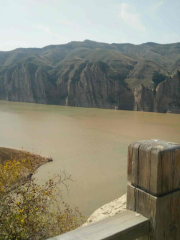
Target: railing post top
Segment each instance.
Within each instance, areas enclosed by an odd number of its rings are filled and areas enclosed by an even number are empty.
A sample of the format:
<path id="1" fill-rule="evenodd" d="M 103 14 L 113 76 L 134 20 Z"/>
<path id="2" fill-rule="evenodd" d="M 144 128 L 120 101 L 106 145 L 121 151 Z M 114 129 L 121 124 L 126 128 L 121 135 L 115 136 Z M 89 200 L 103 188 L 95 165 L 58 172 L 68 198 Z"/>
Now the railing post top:
<path id="1" fill-rule="evenodd" d="M 165 141 L 156 139 L 152 139 L 144 141 L 146 140 L 131 143 L 128 148 L 128 179 L 133 185 L 150 193 L 153 195 L 158 196 L 180 189 L 180 144 Z"/>

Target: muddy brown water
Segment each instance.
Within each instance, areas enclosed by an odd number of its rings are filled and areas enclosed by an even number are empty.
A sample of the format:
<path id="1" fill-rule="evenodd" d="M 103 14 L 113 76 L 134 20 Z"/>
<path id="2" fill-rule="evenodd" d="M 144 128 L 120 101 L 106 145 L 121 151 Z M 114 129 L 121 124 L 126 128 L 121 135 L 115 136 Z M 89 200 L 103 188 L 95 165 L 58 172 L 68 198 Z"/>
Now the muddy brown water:
<path id="1" fill-rule="evenodd" d="M 95 210 L 104 204 L 121 196 L 126 192 L 127 147 L 130 142 L 139 140 L 152 139 L 161 139 L 180 143 L 180 115 L 176 114 L 167 114 L 139 112 L 81 108 L 34 104 L 0 101 L 0 146 L 31 151 L 46 156 L 50 156 L 55 160 L 39 168 L 36 175 L 40 182 L 44 182 L 52 176 L 59 173 L 63 170 L 71 174 L 74 181 L 70 183 L 69 194 L 64 193 L 65 200 L 73 206 L 78 206 L 83 214 L 87 217 Z"/>

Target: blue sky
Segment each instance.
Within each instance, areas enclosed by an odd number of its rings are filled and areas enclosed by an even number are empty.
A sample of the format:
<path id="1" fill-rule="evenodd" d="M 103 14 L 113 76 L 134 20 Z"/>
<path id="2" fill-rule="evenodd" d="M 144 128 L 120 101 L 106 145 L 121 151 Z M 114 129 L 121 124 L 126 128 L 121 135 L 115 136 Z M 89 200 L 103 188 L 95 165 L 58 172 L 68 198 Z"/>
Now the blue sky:
<path id="1" fill-rule="evenodd" d="M 53 44 L 63 44 L 72 41 L 81 41 L 88 39 L 101 42 L 114 43 L 127 43 L 139 44 L 147 42 L 167 43 L 180 42 L 180 0 L 91 0 L 0 0 L 0 51 L 6 51 L 21 47 L 42 47 Z"/>

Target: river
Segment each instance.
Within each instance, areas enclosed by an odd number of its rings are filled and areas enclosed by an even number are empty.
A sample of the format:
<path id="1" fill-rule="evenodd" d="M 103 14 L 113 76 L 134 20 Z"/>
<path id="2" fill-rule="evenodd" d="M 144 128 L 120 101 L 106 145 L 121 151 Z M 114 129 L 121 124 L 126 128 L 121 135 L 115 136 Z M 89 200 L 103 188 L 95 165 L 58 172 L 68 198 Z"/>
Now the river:
<path id="1" fill-rule="evenodd" d="M 69 194 L 64 193 L 64 197 L 67 202 L 73 206 L 78 206 L 83 214 L 87 217 L 95 210 L 104 204 L 109 202 L 117 198 L 126 193 L 126 182 L 127 150 L 128 144 L 133 141 L 149 139 L 155 138 L 180 143 L 180 115 L 176 114 L 167 114 L 140 112 L 82 108 L 23 103 L 0 101 L 0 146 L 18 149 L 22 149 L 46 156 L 51 156 L 54 161 L 43 166 L 37 171 L 36 176 L 41 182 L 45 182 L 50 177 L 64 170 L 68 173 L 71 173 L 74 181 L 70 183 Z"/>

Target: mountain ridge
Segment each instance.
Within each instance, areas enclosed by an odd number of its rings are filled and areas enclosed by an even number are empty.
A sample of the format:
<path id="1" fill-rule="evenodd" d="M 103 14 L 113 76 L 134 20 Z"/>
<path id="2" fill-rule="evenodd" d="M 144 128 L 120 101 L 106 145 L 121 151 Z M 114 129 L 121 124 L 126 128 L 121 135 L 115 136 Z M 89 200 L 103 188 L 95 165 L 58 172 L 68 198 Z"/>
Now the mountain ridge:
<path id="1" fill-rule="evenodd" d="M 82 42 L 75 41 L 65 44 L 44 46 L 43 48 L 20 48 L 6 52 L 0 51 L 0 100 L 31 102 L 49 104 L 60 104 L 62 105 L 96 107 L 107 108 L 105 107 L 132 110 L 136 110 L 161 111 L 155 102 L 149 107 L 142 107 L 143 98 L 147 100 L 148 96 L 152 101 L 156 101 L 156 94 L 158 87 L 162 83 L 171 84 L 166 79 L 170 79 L 177 85 L 179 82 L 171 79 L 177 79 L 180 68 L 180 43 L 165 44 L 161 44 L 150 42 L 137 45 L 127 43 L 123 44 L 113 43 L 112 44 L 95 42 L 95 41 L 86 40 Z M 179 106 L 179 100 L 176 92 L 176 100 L 171 93 L 171 100 L 177 102 L 172 104 L 170 100 L 165 101 L 167 105 L 162 112 L 170 111 L 169 106 Z M 167 87 L 163 88 L 167 91 Z M 144 97 L 141 96 L 142 92 Z"/>

